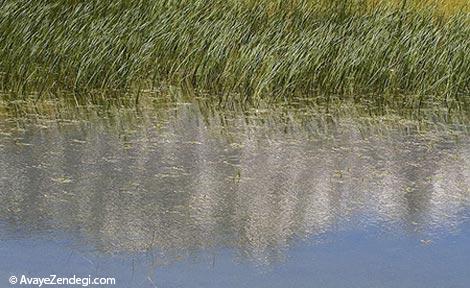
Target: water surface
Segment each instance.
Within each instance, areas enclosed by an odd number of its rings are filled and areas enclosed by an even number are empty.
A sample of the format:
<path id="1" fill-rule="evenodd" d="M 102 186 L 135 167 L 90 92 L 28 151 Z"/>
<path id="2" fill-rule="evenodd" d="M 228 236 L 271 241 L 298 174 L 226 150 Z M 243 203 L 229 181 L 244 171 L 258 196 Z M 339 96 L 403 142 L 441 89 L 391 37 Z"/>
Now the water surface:
<path id="1" fill-rule="evenodd" d="M 10 275 L 101 275 L 117 278 L 117 287 L 470 287 L 470 240 L 470 138 L 464 127 L 444 124 L 424 129 L 415 123 L 399 123 L 392 121 L 370 121 L 355 117 L 328 117 L 302 111 L 279 113 L 266 110 L 251 110 L 245 113 L 221 113 L 203 111 L 200 106 L 187 103 L 174 103 L 155 113 L 123 112 L 55 119 L 30 115 L 0 119 L 0 284 L 7 287 Z"/>

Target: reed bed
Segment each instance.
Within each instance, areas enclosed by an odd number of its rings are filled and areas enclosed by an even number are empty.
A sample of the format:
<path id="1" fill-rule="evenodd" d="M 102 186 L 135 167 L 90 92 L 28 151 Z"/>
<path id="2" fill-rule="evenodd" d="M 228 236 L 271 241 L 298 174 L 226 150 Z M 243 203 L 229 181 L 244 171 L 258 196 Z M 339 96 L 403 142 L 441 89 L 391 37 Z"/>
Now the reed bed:
<path id="1" fill-rule="evenodd" d="M 0 92 L 17 96 L 26 95 L 61 94 L 88 95 L 99 92 L 157 89 L 163 85 L 183 86 L 223 97 L 238 97 L 243 100 L 263 98 L 315 97 L 319 95 L 335 95 L 339 97 L 381 98 L 396 95 L 418 95 L 420 100 L 466 102 L 470 92 L 470 14 L 464 1 L 454 0 L 452 6 L 432 5 L 418 5 L 412 0 L 380 2 L 375 1 L 315 0 L 116 0 L 38 0 L 34 1 L 0 0 Z"/>

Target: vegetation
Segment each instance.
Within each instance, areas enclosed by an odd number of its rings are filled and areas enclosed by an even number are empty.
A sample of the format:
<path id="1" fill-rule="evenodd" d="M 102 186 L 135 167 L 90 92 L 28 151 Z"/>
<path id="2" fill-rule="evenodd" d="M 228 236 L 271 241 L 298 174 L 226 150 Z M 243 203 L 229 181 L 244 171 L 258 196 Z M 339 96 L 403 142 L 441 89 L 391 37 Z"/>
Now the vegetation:
<path id="1" fill-rule="evenodd" d="M 179 86 L 226 97 L 230 95 L 245 100 L 256 98 L 288 98 L 301 95 L 312 97 L 323 95 L 354 98 L 382 98 L 397 95 L 412 95 L 420 100 L 464 103 L 470 92 L 470 14 L 464 0 L 447 1 L 445 5 L 434 1 L 420 2 L 408 0 L 371 1 L 321 0 L 124 0 L 108 1 L 98 0 L 38 0 L 34 1 L 0 0 L 0 92 L 16 97 L 22 95 L 66 94 L 87 95 L 98 92 L 155 90 L 165 85 Z"/>

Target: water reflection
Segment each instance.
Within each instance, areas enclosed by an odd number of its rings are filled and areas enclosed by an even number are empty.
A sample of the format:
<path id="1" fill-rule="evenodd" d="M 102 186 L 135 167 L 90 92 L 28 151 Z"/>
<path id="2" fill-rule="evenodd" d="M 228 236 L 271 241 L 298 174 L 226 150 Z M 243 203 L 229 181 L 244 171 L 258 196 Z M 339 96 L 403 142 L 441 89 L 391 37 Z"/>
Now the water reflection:
<path id="1" fill-rule="evenodd" d="M 135 126 L 116 122 L 111 118 L 102 117 L 85 121 L 0 121 L 0 215 L 2 239 L 21 238 L 61 231 L 85 240 L 98 250 L 106 253 L 135 252 L 158 250 L 165 254 L 179 256 L 189 252 L 218 248 L 233 248 L 239 256 L 263 263 L 280 260 L 293 241 L 300 241 L 344 227 L 371 226 L 428 236 L 438 229 L 455 230 L 466 219 L 470 200 L 470 148 L 468 135 L 445 132 L 420 133 L 400 126 L 366 125 L 351 118 L 338 119 L 332 122 L 322 117 L 308 117 L 299 123 L 286 114 L 276 117 L 202 114 L 195 105 L 176 105 L 162 114 L 141 118 Z"/>

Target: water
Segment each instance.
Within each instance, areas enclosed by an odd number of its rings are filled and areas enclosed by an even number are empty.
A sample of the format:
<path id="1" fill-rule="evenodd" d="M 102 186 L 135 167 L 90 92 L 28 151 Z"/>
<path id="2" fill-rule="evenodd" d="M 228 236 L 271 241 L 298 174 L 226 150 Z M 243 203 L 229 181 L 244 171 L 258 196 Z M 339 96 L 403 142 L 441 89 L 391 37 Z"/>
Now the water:
<path id="1" fill-rule="evenodd" d="M 470 137 L 461 128 L 443 125 L 425 129 L 416 124 L 366 120 L 354 117 L 331 118 L 302 111 L 279 113 L 261 110 L 230 113 L 207 112 L 193 103 L 167 105 L 150 113 L 122 111 L 56 119 L 30 114 L 0 119 L 0 287 L 8 287 L 9 276 L 45 277 L 49 274 L 116 277 L 116 287 L 470 287 Z"/>

